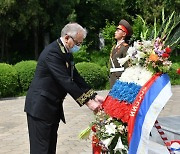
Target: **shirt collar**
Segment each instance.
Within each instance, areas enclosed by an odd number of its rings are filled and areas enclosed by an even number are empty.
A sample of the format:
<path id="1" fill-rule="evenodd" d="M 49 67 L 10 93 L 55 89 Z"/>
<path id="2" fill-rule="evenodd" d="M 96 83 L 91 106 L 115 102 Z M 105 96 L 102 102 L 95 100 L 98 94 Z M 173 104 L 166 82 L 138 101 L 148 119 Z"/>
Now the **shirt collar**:
<path id="1" fill-rule="evenodd" d="M 62 37 L 58 39 L 57 38 L 57 43 L 58 43 L 60 50 L 61 48 L 62 53 L 68 53 L 68 50 L 65 45 L 63 41 Z"/>
<path id="2" fill-rule="evenodd" d="M 125 40 L 120 40 L 122 41 L 117 42 L 116 47 L 117 47 L 123 43 L 124 41 Z"/>

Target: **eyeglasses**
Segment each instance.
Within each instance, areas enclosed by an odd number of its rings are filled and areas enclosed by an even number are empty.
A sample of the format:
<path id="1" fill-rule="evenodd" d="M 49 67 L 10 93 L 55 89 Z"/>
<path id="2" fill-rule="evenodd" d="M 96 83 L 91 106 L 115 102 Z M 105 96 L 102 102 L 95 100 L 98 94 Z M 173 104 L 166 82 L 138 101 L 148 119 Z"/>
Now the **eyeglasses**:
<path id="1" fill-rule="evenodd" d="M 115 30 L 119 32 L 120 31 L 126 32 L 122 30 L 123 29 L 118 28 Z"/>
<path id="2" fill-rule="evenodd" d="M 80 42 L 76 41 L 73 37 L 70 36 L 70 38 L 72 38 L 72 39 L 75 44 L 75 45 L 79 46 L 84 42 Z"/>

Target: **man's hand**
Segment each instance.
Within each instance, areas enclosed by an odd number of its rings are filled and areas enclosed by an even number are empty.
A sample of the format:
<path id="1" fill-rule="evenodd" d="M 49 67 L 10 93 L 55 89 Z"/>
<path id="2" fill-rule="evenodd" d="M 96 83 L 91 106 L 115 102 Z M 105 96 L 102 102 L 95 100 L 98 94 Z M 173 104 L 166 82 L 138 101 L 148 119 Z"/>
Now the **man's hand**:
<path id="1" fill-rule="evenodd" d="M 96 102 L 100 102 L 100 103 L 104 102 L 105 98 L 104 100 L 104 97 L 97 95 L 96 95 L 94 99 Z"/>
<path id="2" fill-rule="evenodd" d="M 94 99 L 93 100 L 89 100 L 86 104 L 88 107 L 90 109 L 96 113 L 98 112 L 98 111 L 101 107 L 102 102 L 105 100 L 102 96 L 96 95 Z"/>
<path id="3" fill-rule="evenodd" d="M 90 110 L 95 111 L 93 112 L 98 112 L 99 109 L 101 105 L 101 103 L 94 100 L 90 99 L 86 104 Z"/>

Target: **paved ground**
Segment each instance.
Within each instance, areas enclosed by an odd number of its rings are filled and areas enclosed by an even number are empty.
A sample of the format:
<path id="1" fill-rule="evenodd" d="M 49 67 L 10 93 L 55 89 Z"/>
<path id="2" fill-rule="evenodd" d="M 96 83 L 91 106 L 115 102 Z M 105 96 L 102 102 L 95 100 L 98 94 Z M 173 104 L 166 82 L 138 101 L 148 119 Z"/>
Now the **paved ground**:
<path id="1" fill-rule="evenodd" d="M 27 129 L 26 117 L 23 111 L 24 103 L 24 97 L 19 97 L 21 98 L 17 98 L 2 100 L 0 100 L 0 154 L 29 154 L 29 145 Z M 91 149 L 91 145 L 89 140 L 79 140 L 77 136 L 78 136 L 79 132 L 88 126 L 89 122 L 93 119 L 93 115 L 91 111 L 84 105 L 81 109 L 70 96 L 67 96 L 64 103 L 64 107 L 66 119 L 67 124 L 65 126 L 62 122 L 58 132 L 59 134 L 57 148 L 57 154 L 92 154 Z M 159 117 L 174 116 L 180 115 L 180 86 L 173 86 L 172 91 L 173 91 L 173 95 L 165 107 L 160 114 Z M 98 91 L 99 94 L 103 96 L 107 95 L 108 91 Z"/>

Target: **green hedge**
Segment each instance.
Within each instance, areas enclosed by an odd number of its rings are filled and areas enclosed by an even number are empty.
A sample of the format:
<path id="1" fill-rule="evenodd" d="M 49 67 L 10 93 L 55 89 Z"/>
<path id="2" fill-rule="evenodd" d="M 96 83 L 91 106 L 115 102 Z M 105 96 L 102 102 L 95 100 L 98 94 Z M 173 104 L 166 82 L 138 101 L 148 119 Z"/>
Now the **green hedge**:
<path id="1" fill-rule="evenodd" d="M 17 72 L 13 67 L 12 65 L 7 64 L 3 63 L 0 63 L 0 98 L 5 97 L 9 97 L 16 96 L 16 95 L 18 92 L 18 79 Z"/>
<path id="2" fill-rule="evenodd" d="M 107 81 L 107 76 L 105 70 L 106 69 L 103 69 L 98 65 L 94 63 L 84 62 L 76 64 L 76 67 L 81 76 L 85 79 L 85 80 L 93 89 L 100 90 L 105 88 Z"/>
<path id="3" fill-rule="evenodd" d="M 14 66 L 14 67 L 17 71 L 18 73 L 19 83 L 21 90 L 21 92 L 25 92 L 27 91 L 32 80 L 35 72 L 35 67 L 36 69 L 37 62 L 32 60 L 28 60 L 30 61 L 22 61 L 18 63 L 15 65 Z"/>
<path id="4" fill-rule="evenodd" d="M 180 85 L 180 75 L 178 74 L 177 73 L 177 69 L 180 68 L 180 63 L 173 63 L 171 68 L 169 72 L 168 73 L 170 77 L 171 83 L 173 85 Z"/>
<path id="5" fill-rule="evenodd" d="M 82 50 L 74 53 L 73 54 L 75 64 L 76 63 L 85 62 L 89 62 L 90 61 L 90 57 L 89 52 L 88 54 L 85 50 L 81 49 Z"/>
<path id="6" fill-rule="evenodd" d="M 34 61 L 30 60 L 31 61 L 22 61 L 13 66 L 8 64 L 2 63 L 0 63 L 0 98 L 5 97 L 11 97 L 15 96 L 20 95 L 19 93 L 21 90 L 21 94 L 27 91 L 28 88 L 31 82 L 34 75 L 35 70 L 37 63 L 38 62 Z M 77 68 L 79 72 L 85 80 L 92 88 L 96 90 L 109 89 L 108 75 L 108 71 L 106 67 L 107 66 L 101 66 L 97 64 L 88 62 L 82 62 L 76 64 L 76 68 Z M 178 74 L 177 73 L 177 69 L 180 68 L 180 62 L 175 62 L 177 63 L 173 63 L 171 68 L 169 72 L 168 73 L 170 77 L 172 86 L 173 85 L 180 85 L 180 75 Z"/>

